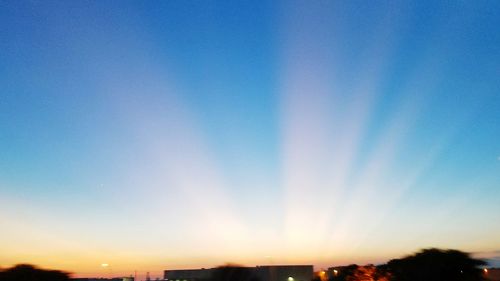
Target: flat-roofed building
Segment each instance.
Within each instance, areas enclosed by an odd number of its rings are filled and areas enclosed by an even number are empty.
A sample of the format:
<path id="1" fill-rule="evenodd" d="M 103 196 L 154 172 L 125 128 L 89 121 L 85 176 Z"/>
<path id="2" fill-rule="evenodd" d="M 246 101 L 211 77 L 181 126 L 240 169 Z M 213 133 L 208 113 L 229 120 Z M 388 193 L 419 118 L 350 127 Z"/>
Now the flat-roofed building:
<path id="1" fill-rule="evenodd" d="M 256 274 L 261 281 L 310 281 L 313 276 L 313 265 L 271 265 L 269 266 L 258 266 L 254 268 Z"/>
<path id="2" fill-rule="evenodd" d="M 267 266 L 245 267 L 234 267 L 247 270 L 260 281 L 310 281 L 313 277 L 313 265 L 265 265 Z M 211 279 L 213 274 L 218 268 L 203 269 L 192 269 L 170 270 L 164 270 L 164 279 L 171 281 L 205 281 Z"/>
<path id="3" fill-rule="evenodd" d="M 115 277 L 111 278 L 72 278 L 69 280 L 74 281 L 134 281 L 134 277 Z"/>
<path id="4" fill-rule="evenodd" d="M 164 279 L 172 281 L 201 281 L 210 279 L 211 276 L 214 269 L 207 269 L 204 268 L 200 269 L 192 269 L 170 270 L 165 270 L 164 273 Z"/>

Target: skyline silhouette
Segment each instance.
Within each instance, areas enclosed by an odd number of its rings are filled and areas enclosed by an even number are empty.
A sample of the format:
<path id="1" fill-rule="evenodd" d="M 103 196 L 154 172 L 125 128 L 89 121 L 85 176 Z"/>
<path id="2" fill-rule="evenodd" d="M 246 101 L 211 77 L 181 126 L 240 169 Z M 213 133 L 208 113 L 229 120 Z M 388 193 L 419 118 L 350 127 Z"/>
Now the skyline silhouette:
<path id="1" fill-rule="evenodd" d="M 314 271 L 313 265 L 259 265 L 254 267 L 228 263 L 224 265 L 211 268 L 189 269 L 165 269 L 162 277 L 152 277 L 149 272 L 142 276 L 136 272 L 127 276 L 94 276 L 90 278 L 75 277 L 74 273 L 55 270 L 41 269 L 35 266 L 27 264 L 21 264 L 8 268 L 0 268 L 0 281 L 129 281 L 149 281 L 153 280 L 190 281 L 425 281 L 441 280 L 454 281 L 478 281 L 491 280 L 496 281 L 500 276 L 500 268 L 488 267 L 488 261 L 474 258 L 468 253 L 457 250 L 447 249 L 427 248 L 413 254 L 391 260 L 383 264 L 375 264 L 359 265 L 355 264 L 331 266 L 327 268 L 318 268 Z M 110 264 L 102 264 L 104 268 Z"/>

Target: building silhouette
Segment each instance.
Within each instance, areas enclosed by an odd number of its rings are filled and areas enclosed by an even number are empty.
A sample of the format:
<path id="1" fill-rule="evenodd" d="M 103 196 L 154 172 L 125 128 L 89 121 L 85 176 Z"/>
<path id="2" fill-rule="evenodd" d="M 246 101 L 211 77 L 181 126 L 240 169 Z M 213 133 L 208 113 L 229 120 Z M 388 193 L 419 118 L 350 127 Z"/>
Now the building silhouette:
<path id="1" fill-rule="evenodd" d="M 245 267 L 226 267 L 229 268 L 245 270 L 250 274 L 251 274 L 254 280 L 265 281 L 310 281 L 313 277 L 313 265 L 265 265 L 267 266 Z M 171 281 L 208 281 L 212 279 L 216 271 L 221 268 L 211 268 L 207 269 L 203 268 L 201 269 L 191 269 L 169 270 L 164 270 L 164 279 Z M 239 281 L 237 280 L 227 280 L 230 281 Z"/>

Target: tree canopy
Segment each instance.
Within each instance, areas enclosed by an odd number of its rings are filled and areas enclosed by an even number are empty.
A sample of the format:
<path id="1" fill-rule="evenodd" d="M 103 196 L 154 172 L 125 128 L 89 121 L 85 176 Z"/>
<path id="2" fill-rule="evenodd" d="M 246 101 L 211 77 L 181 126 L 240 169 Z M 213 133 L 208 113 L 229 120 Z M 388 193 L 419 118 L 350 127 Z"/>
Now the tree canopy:
<path id="1" fill-rule="evenodd" d="M 4 269 L 0 269 L 0 281 L 68 281 L 70 278 L 69 273 L 57 270 L 46 270 L 38 268 L 32 265 L 26 264 L 21 264 L 10 268 Z"/>
<path id="2" fill-rule="evenodd" d="M 423 250 L 413 255 L 404 258 L 391 260 L 386 267 L 393 277 L 392 280 L 397 281 L 440 281 L 444 280 L 451 281 L 475 281 L 482 280 L 482 272 L 480 266 L 485 265 L 484 261 L 472 258 L 468 253 L 455 250 L 442 250 L 433 248 Z"/>
<path id="3" fill-rule="evenodd" d="M 399 259 L 394 259 L 385 264 L 377 266 L 370 265 L 364 266 L 352 265 L 341 267 L 337 267 L 337 273 L 329 281 L 434 281 L 477 281 L 484 280 L 483 277 L 481 266 L 486 265 L 484 261 L 472 258 L 468 253 L 455 250 L 444 250 L 432 248 L 425 249 L 415 254 Z"/>

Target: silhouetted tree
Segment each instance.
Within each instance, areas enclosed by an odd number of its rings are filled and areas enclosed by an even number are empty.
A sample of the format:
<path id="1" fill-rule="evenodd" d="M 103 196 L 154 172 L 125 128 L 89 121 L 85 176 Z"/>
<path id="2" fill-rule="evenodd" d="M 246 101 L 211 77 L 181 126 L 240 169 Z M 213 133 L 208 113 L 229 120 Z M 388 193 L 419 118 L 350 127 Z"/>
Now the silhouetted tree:
<path id="1" fill-rule="evenodd" d="M 338 273 L 337 275 L 330 278 L 330 281 L 347 281 L 352 279 L 358 267 L 358 265 L 354 264 L 353 264 L 346 266 L 338 267 Z"/>
<path id="2" fill-rule="evenodd" d="M 379 270 L 379 267 L 369 264 L 371 265 L 359 266 L 354 264 L 347 266 L 335 268 L 337 269 L 337 274 L 330 279 L 330 281 L 388 281 L 390 276 L 386 271 Z"/>
<path id="3" fill-rule="evenodd" d="M 379 268 L 371 264 L 370 265 L 360 266 L 358 266 L 356 270 L 354 272 L 352 277 L 347 279 L 349 280 L 347 281 L 389 281 L 390 279 L 390 275 L 385 272 L 379 270 Z"/>
<path id="4" fill-rule="evenodd" d="M 399 259 L 391 260 L 387 265 L 387 270 L 391 273 L 393 281 L 474 281 L 483 280 L 480 267 L 478 267 L 486 264 L 484 261 L 471 258 L 469 254 L 455 250 L 426 249 L 414 255 Z"/>
<path id="5" fill-rule="evenodd" d="M 69 281 L 69 274 L 65 272 L 56 270 L 48 270 L 40 269 L 32 265 L 25 264 L 21 264 L 10 268 L 0 270 L 0 281 Z"/>
<path id="6" fill-rule="evenodd" d="M 376 268 L 374 278 L 375 280 L 380 281 L 387 281 L 392 280 L 392 276 L 388 269 L 388 268 L 387 264 L 377 265 Z"/>

